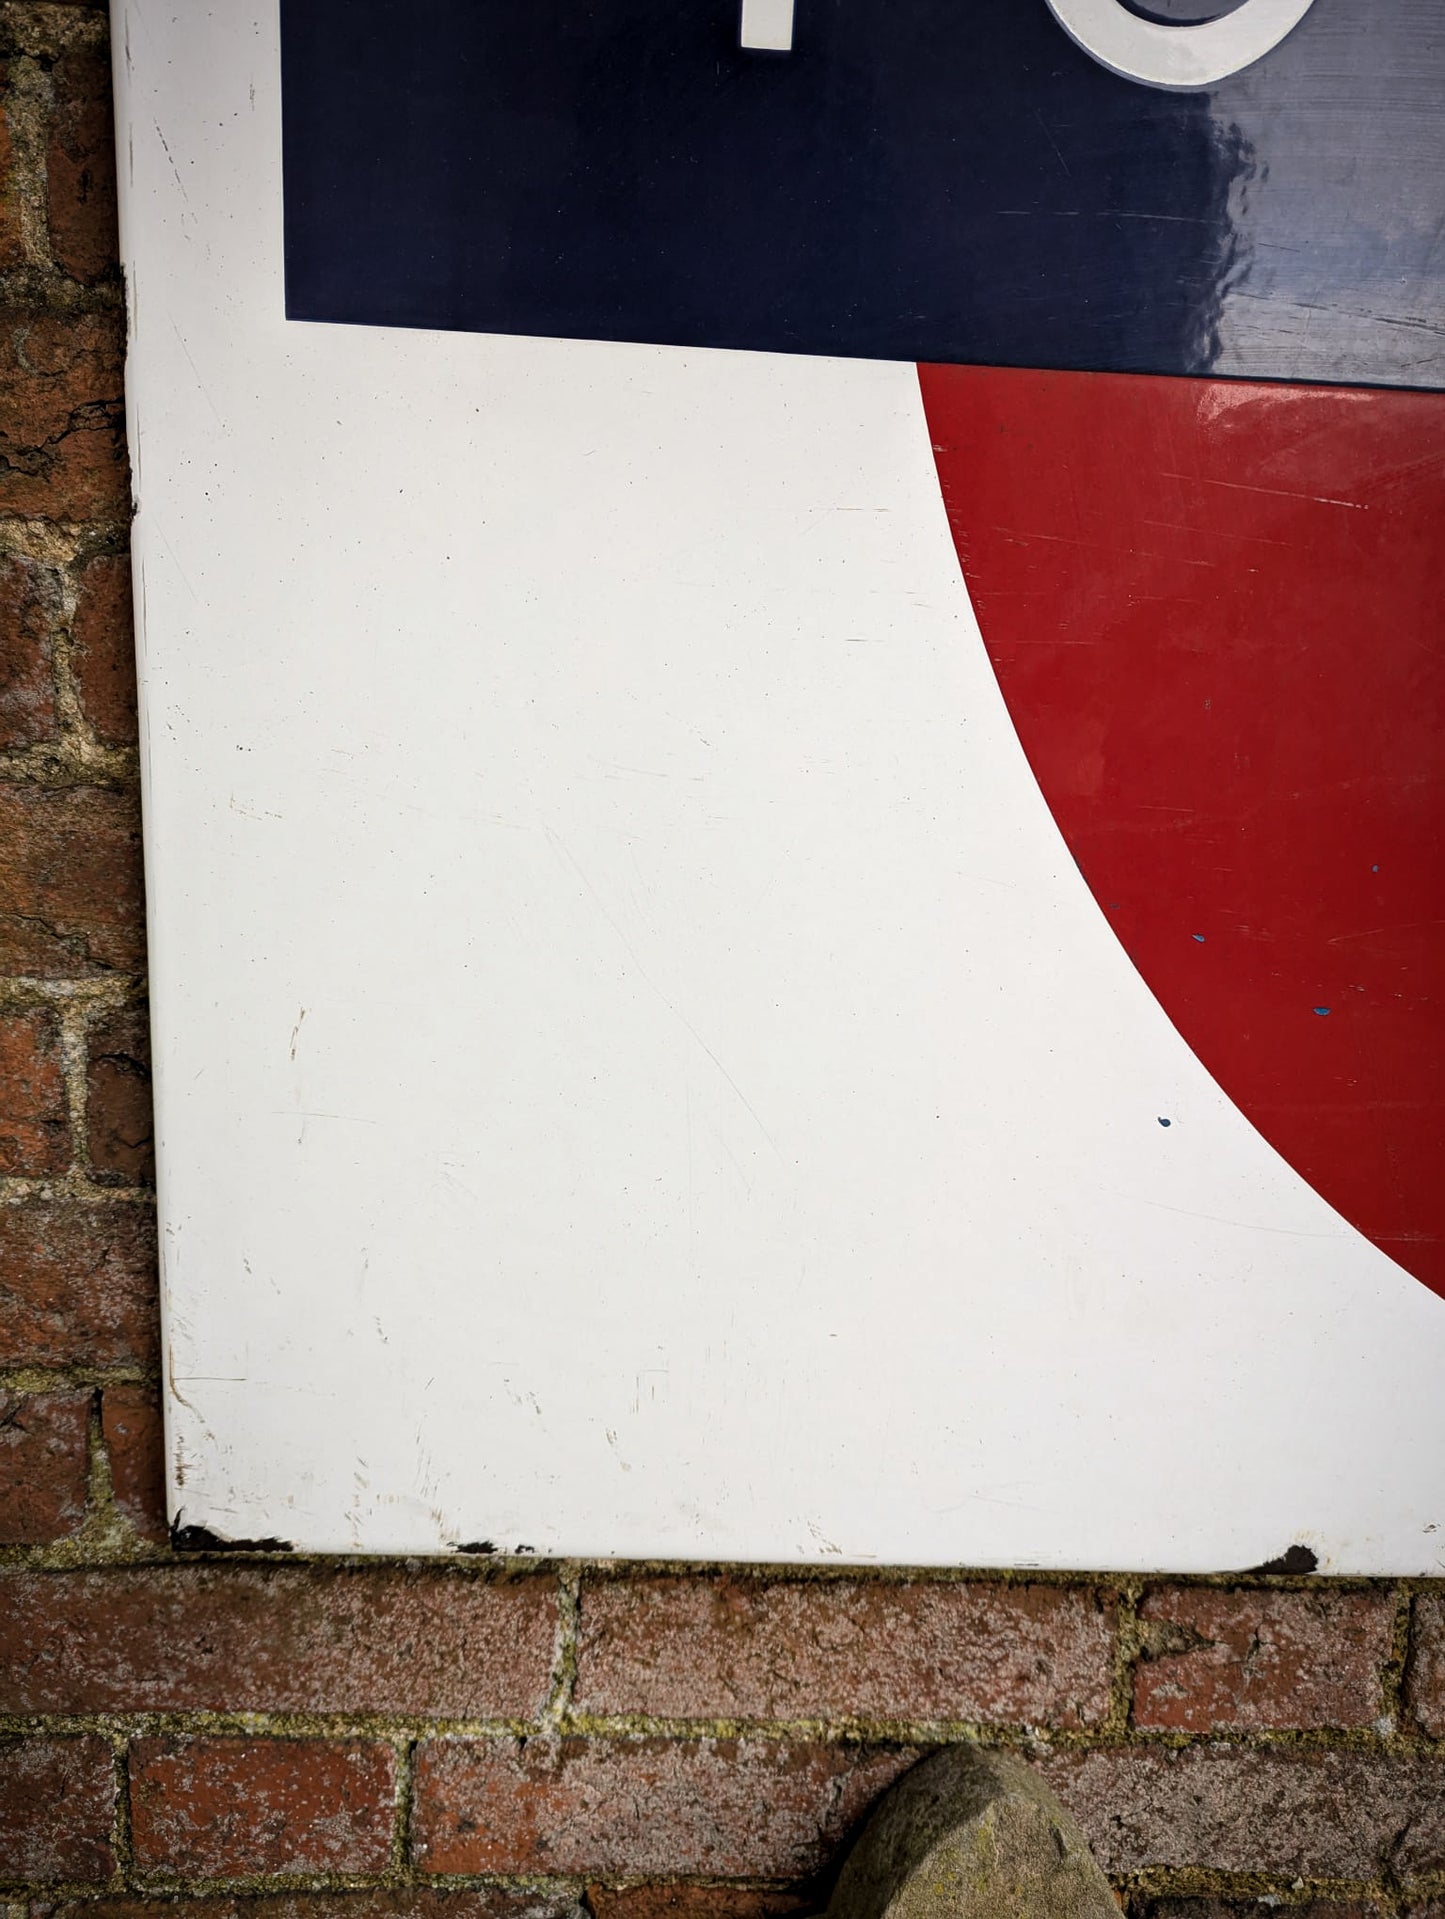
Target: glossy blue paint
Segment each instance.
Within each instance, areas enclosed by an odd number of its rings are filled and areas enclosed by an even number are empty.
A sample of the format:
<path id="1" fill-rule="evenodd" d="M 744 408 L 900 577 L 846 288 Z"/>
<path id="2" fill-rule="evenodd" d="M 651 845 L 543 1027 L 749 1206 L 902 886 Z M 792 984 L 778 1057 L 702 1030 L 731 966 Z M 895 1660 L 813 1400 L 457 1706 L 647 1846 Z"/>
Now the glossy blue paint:
<path id="1" fill-rule="evenodd" d="M 1073 44 L 1040 0 L 798 0 L 794 49 L 784 61 L 739 49 L 737 0 L 282 0 L 288 313 L 298 318 L 944 361 L 1433 386 L 1445 384 L 1445 268 L 1436 244 L 1445 153 L 1445 11 L 1436 0 L 1320 0 L 1274 53 L 1207 93 L 1169 93 L 1112 75 Z M 1225 8 L 1150 0 L 1153 18 L 1199 20 Z"/>

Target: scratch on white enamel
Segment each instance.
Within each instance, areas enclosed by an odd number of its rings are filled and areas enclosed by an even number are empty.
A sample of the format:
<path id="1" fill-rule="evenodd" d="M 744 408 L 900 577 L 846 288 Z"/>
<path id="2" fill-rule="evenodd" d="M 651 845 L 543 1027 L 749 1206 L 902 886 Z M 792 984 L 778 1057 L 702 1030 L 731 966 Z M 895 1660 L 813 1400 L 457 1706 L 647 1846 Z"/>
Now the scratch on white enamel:
<path id="1" fill-rule="evenodd" d="M 725 1064 L 688 1018 L 641 964 L 633 943 L 566 844 L 550 827 L 544 827 L 548 839 L 575 873 L 627 954 L 635 973 L 691 1037 L 716 1068 L 751 1118 L 773 1152 L 781 1159 L 781 1151 L 762 1119 Z"/>

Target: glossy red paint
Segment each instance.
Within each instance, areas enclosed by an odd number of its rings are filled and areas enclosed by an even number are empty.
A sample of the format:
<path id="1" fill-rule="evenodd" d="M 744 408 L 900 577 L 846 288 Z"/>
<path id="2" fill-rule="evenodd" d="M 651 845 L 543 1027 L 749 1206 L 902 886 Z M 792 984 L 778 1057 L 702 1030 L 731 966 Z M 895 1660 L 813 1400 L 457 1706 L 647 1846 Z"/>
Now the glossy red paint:
<path id="1" fill-rule="evenodd" d="M 924 365 L 919 371 L 945 502 L 985 641 L 1027 756 L 1070 848 L 1126 950 L 1189 1044 L 1261 1132 L 1342 1214 L 1429 1287 L 1445 1296 L 1445 847 L 1445 647 L 1445 397 L 1422 393 Z"/>

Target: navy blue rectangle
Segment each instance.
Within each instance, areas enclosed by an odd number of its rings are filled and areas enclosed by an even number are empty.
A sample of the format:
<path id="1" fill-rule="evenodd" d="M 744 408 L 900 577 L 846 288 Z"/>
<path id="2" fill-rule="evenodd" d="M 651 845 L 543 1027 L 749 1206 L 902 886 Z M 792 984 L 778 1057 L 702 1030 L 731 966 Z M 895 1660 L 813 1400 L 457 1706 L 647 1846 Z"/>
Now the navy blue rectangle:
<path id="1" fill-rule="evenodd" d="M 738 50 L 738 0 L 282 0 L 287 311 L 292 318 L 906 359 L 1201 374 L 1212 371 L 1424 385 L 1441 384 L 1442 266 L 1437 241 L 1444 51 L 1437 0 L 1322 0 L 1266 60 L 1208 93 L 1166 93 L 1107 73 L 1065 35 L 1042 0 L 797 0 L 794 52 L 764 56 Z"/>

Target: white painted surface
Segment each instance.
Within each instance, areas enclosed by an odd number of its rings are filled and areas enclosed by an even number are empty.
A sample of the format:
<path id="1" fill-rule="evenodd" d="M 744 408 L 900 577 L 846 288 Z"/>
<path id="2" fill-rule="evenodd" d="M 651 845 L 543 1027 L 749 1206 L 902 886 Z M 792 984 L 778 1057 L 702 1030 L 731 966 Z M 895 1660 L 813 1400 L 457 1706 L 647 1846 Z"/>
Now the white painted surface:
<path id="1" fill-rule="evenodd" d="M 1124 77 L 1169 90 L 1205 89 L 1264 58 L 1298 25 L 1313 5 L 1313 0 L 1250 0 L 1233 12 L 1216 20 L 1181 26 L 1144 19 L 1117 0 L 1047 0 L 1050 9 L 1073 40 L 1101 64 Z"/>
<path id="2" fill-rule="evenodd" d="M 793 43 L 794 17 L 794 0 L 741 0 L 740 44 L 744 49 L 760 51 L 790 51 Z"/>
<path id="3" fill-rule="evenodd" d="M 480 1539 L 549 1553 L 1176 1568 L 1247 1566 L 1303 1541 L 1333 1570 L 1437 1572 L 1445 1562 L 1445 1309 L 1291 1174 L 1203 1072 L 1127 963 L 1066 853 L 1015 741 L 958 575 L 910 366 L 286 324 L 282 316 L 277 29 L 271 6 L 126 0 L 117 10 L 124 232 L 134 334 L 130 359 L 173 1512 L 230 1537 L 281 1536 L 307 1548 L 430 1551 Z"/>

